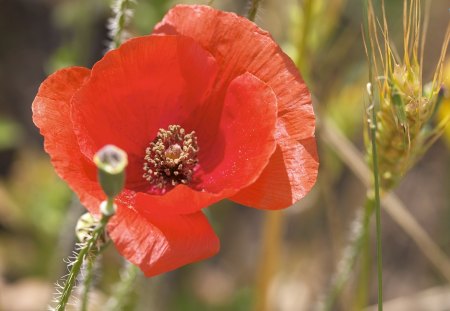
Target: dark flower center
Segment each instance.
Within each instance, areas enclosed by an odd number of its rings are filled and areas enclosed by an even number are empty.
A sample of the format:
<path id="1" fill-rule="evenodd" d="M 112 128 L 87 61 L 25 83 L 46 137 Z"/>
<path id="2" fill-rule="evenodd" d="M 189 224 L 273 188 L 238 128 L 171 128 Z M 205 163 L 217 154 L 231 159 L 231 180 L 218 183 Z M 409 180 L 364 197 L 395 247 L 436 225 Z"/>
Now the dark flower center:
<path id="1" fill-rule="evenodd" d="M 156 187 L 164 191 L 169 190 L 179 184 L 188 184 L 191 180 L 195 168 L 198 163 L 198 159 L 197 155 L 199 150 L 197 143 L 197 138 L 194 131 L 188 134 L 185 131 L 180 125 L 169 125 L 168 130 L 160 128 L 156 137 L 149 145 L 146 149 L 145 161 L 143 167 L 144 171 L 143 178 Z"/>

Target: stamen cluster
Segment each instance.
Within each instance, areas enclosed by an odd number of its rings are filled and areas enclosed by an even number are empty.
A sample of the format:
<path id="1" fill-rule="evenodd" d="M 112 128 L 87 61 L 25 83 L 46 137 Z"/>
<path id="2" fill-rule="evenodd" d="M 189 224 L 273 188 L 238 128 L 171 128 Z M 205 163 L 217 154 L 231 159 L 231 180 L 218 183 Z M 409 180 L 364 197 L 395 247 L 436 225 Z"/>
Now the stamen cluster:
<path id="1" fill-rule="evenodd" d="M 166 191 L 179 184 L 187 184 L 191 181 L 194 170 L 199 161 L 197 156 L 199 149 L 197 142 L 197 138 L 194 131 L 188 134 L 185 131 L 180 125 L 169 125 L 168 130 L 160 128 L 156 137 L 146 149 L 145 161 L 143 167 L 144 171 L 143 178 L 161 190 Z"/>

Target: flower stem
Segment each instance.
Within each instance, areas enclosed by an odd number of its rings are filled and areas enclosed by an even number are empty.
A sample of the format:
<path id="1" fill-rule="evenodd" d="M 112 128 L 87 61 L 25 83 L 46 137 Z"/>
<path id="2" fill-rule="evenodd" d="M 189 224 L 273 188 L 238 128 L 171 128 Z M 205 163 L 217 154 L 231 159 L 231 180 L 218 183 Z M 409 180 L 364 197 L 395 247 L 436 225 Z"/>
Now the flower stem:
<path id="1" fill-rule="evenodd" d="M 301 36 L 298 41 L 297 48 L 297 53 L 298 53 L 296 61 L 297 66 L 302 69 L 302 73 L 306 71 L 307 72 L 309 71 L 309 67 L 308 70 L 304 70 L 304 64 L 309 63 L 305 57 L 307 50 L 307 45 L 310 33 L 311 33 L 310 29 L 312 25 L 313 5 L 313 0 L 304 0 L 302 7 L 302 12 L 303 20 Z"/>
<path id="2" fill-rule="evenodd" d="M 374 177 L 374 197 L 376 220 L 376 233 L 377 255 L 377 267 L 378 289 L 378 310 L 381 311 L 383 310 L 383 306 L 382 265 L 382 255 L 381 232 L 381 218 L 380 195 L 379 175 L 378 162 L 377 145 L 376 140 L 377 124 L 375 107 L 372 105 L 372 116 L 370 124 L 370 128 L 372 149 L 373 175 Z"/>
<path id="3" fill-rule="evenodd" d="M 72 267 L 70 271 L 58 301 L 55 310 L 58 311 L 64 311 L 69 299 L 79 273 L 80 273 L 83 262 L 86 257 L 96 253 L 95 249 L 97 242 L 104 232 L 107 224 L 112 215 L 103 215 L 99 222 L 97 226 L 93 231 L 91 236 L 81 247 L 75 260 L 72 264 Z M 112 199 L 107 199 L 107 207 L 113 210 L 113 204 L 114 204 Z M 94 258 L 89 260 L 94 260 Z"/>
<path id="4" fill-rule="evenodd" d="M 92 286 L 94 276 L 94 272 L 96 268 L 96 261 L 102 253 L 110 244 L 112 240 L 109 240 L 102 244 L 95 253 L 95 258 L 91 255 L 87 258 L 85 264 L 86 268 L 84 268 L 85 274 L 83 281 L 83 287 L 81 308 L 80 311 L 88 311 L 89 292 Z"/>
<path id="5" fill-rule="evenodd" d="M 55 309 L 57 311 L 61 311 L 65 310 L 65 307 L 67 303 L 73 288 L 75 284 L 76 279 L 81 269 L 82 263 L 83 263 L 83 259 L 87 252 L 87 247 L 83 247 L 79 252 L 77 257 L 75 261 L 72 266 L 72 268 L 66 281 L 60 298 L 58 303 Z"/>
<path id="6" fill-rule="evenodd" d="M 125 264 L 120 274 L 120 280 L 116 286 L 114 292 L 110 298 L 107 303 L 107 310 L 116 311 L 124 310 L 125 308 L 131 301 L 130 297 L 132 293 L 136 279 L 139 275 L 139 271 L 138 267 L 126 261 Z"/>
<path id="7" fill-rule="evenodd" d="M 369 38 L 366 49 L 369 62 L 369 76 L 368 93 L 370 99 L 371 111 L 372 114 L 369 120 L 369 128 L 372 150 L 372 168 L 374 180 L 373 184 L 376 221 L 377 266 L 378 292 L 378 310 L 383 311 L 382 273 L 382 256 L 381 233 L 381 211 L 380 196 L 379 173 L 378 161 L 377 144 L 376 136 L 377 132 L 377 119 L 375 102 L 373 98 L 372 87 L 374 79 L 374 75 L 373 68 L 375 67 L 373 54 L 374 50 L 373 44 L 370 35 L 370 6 L 371 2 L 368 0 L 364 2 L 365 6 L 365 11 L 368 12 L 365 22 L 365 37 Z M 380 2 L 383 7 L 385 2 Z"/>
<path id="8" fill-rule="evenodd" d="M 84 281 L 83 282 L 83 291 L 82 296 L 81 311 L 88 311 L 89 292 L 90 291 L 93 279 L 93 271 L 95 262 L 92 258 L 88 258 L 86 264 Z"/>
<path id="9" fill-rule="evenodd" d="M 118 48 L 122 42 L 126 39 L 126 35 L 125 30 L 129 23 L 134 12 L 131 9 L 131 4 L 134 0 L 114 0 L 114 1 L 111 7 L 114 14 L 114 16 L 109 19 L 109 26 L 111 41 L 110 45 L 110 49 Z"/>
<path id="10" fill-rule="evenodd" d="M 372 262 L 371 237 L 369 222 L 367 222 L 363 229 L 361 244 L 358 274 L 356 281 L 355 296 L 353 300 L 353 306 L 352 310 L 363 310 L 367 306 L 368 300 L 369 290 L 370 276 L 372 271 L 371 266 Z M 367 197 L 367 204 L 371 204 L 371 210 L 373 214 L 374 202 L 373 198 Z M 369 220 L 373 219 L 371 216 Z"/>
<path id="11" fill-rule="evenodd" d="M 247 14 L 247 18 L 252 21 L 254 21 L 256 16 L 257 11 L 262 0 L 250 0 L 250 7 Z"/>

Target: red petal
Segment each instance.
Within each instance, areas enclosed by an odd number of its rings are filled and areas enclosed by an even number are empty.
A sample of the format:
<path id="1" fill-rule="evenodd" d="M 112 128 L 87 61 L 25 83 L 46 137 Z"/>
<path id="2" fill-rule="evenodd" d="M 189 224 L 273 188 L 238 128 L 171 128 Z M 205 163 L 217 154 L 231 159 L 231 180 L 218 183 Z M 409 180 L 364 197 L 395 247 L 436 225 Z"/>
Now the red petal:
<path id="1" fill-rule="evenodd" d="M 236 197 L 237 201 L 255 207 L 273 209 L 287 207 L 305 195 L 312 186 L 317 174 L 318 160 L 314 136 L 315 120 L 309 92 L 292 61 L 281 50 L 268 33 L 260 29 L 253 23 L 232 13 L 228 13 L 216 10 L 208 6 L 195 6 L 179 5 L 172 9 L 155 29 L 154 33 L 175 34 L 180 34 L 192 37 L 214 56 L 220 68 L 218 77 L 222 80 L 217 82 L 217 91 L 223 90 L 226 85 L 236 77 L 248 71 L 266 83 L 273 89 L 278 101 L 278 117 L 276 137 L 281 154 L 274 155 L 262 176 L 265 180 L 257 181 L 253 187 L 242 191 L 242 197 L 246 198 L 241 202 L 240 196 Z M 280 199 L 272 201 L 264 198 L 271 195 Z"/>
<path id="2" fill-rule="evenodd" d="M 191 39 L 179 36 L 148 36 L 129 40 L 118 49 L 108 53 L 93 67 L 91 77 L 75 95 L 73 101 L 72 118 L 82 152 L 89 158 L 105 144 L 113 144 L 125 150 L 129 157 L 129 165 L 127 171 L 127 188 L 136 188 L 147 183 L 142 177 L 145 150 L 149 143 L 154 139 L 159 128 L 166 128 L 171 124 L 183 124 L 200 110 L 209 94 L 218 68 L 212 56 Z"/>
<path id="3" fill-rule="evenodd" d="M 274 138 L 277 108 L 277 102 L 271 88 L 250 73 L 246 73 L 232 80 L 227 91 L 220 119 L 219 133 L 215 140 L 215 144 L 209 148 L 208 152 L 198 154 L 202 172 L 197 176 L 202 180 L 195 186 L 208 192 L 216 193 L 224 189 L 230 189 L 239 190 L 255 182 L 267 164 L 276 146 L 276 142 Z M 204 126 L 210 126 L 209 122 L 204 122 Z"/>
<path id="4" fill-rule="evenodd" d="M 180 215 L 142 214 L 120 204 L 117 213 L 111 220 L 108 226 L 109 234 L 120 253 L 132 263 L 139 266 L 146 276 L 152 276 L 172 270 L 187 264 L 207 258 L 216 254 L 219 249 L 219 241 L 203 213 L 199 212 L 188 215 Z"/>
<path id="5" fill-rule="evenodd" d="M 196 191 L 185 185 L 179 185 L 163 195 L 152 195 L 142 192 L 137 192 L 126 189 L 116 198 L 116 203 L 135 208 L 140 213 L 152 215 L 172 215 L 196 213 L 201 209 L 222 199 L 230 196 L 236 193 L 236 190 L 225 189 L 218 193 L 210 193 L 202 191 Z"/>
<path id="6" fill-rule="evenodd" d="M 77 67 L 73 67 L 58 71 L 47 78 L 41 85 L 32 106 L 33 116 L 33 120 L 43 136 L 45 140 L 45 150 L 50 155 L 53 166 L 60 177 L 66 181 L 69 185 L 78 195 L 82 203 L 93 213 L 98 213 L 98 207 L 103 195 L 96 180 L 96 169 L 90 160 L 86 159 L 80 151 L 78 143 L 75 135 L 70 117 L 70 101 L 76 90 L 80 88 L 90 75 L 90 70 L 85 68 Z"/>
<path id="7" fill-rule="evenodd" d="M 155 213 L 168 215 L 173 214 L 186 214 L 195 213 L 208 206 L 218 201 L 236 194 L 237 191 L 233 189 L 223 189 L 216 193 L 212 193 L 204 191 L 196 191 L 185 185 L 179 185 L 163 195 L 151 195 L 141 192 L 135 193 L 136 205 L 139 205 L 143 209 L 139 212 L 146 212 L 150 214 L 155 214 Z"/>
<path id="8" fill-rule="evenodd" d="M 229 86 L 220 119 L 219 130 L 220 134 L 216 137 L 214 145 L 209 146 L 208 150 L 199 154 L 200 171 L 196 174 L 195 179 L 199 179 L 194 186 L 199 192 L 183 185 L 179 185 L 164 195 L 149 195 L 142 193 L 136 193 L 137 204 L 150 214 L 161 213 L 169 213 L 184 214 L 196 212 L 213 203 L 235 194 L 241 189 L 255 182 L 267 164 L 276 147 L 276 143 L 273 137 L 275 129 L 277 106 L 275 96 L 269 87 L 252 75 L 248 73 L 233 80 Z M 209 120 L 205 120 L 200 126 L 199 133 L 204 132 L 211 125 Z M 204 146 L 199 144 L 201 152 Z M 207 128 L 202 130 L 201 126 Z"/>
<path id="9" fill-rule="evenodd" d="M 315 183 L 318 169 L 317 164 L 318 164 L 317 155 L 308 152 L 312 147 L 308 148 L 308 144 L 312 144 L 315 149 L 315 138 L 310 138 L 309 140 L 305 140 L 300 144 L 292 144 L 293 148 L 288 152 L 282 152 L 280 147 L 277 148 L 272 157 L 268 167 L 264 171 L 256 182 L 232 197 L 230 199 L 243 205 L 265 209 L 278 209 L 286 207 L 299 200 L 306 195 Z M 296 179 L 293 175 L 291 184 L 284 181 L 290 178 L 288 167 L 292 167 L 296 165 L 303 170 L 302 178 Z"/>

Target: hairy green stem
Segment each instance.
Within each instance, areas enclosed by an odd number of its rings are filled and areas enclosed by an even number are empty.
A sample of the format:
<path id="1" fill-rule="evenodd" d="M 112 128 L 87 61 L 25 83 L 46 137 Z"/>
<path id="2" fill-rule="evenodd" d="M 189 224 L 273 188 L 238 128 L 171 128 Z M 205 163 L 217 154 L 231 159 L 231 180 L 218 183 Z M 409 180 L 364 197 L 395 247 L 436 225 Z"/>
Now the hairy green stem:
<path id="1" fill-rule="evenodd" d="M 254 21 L 260 4 L 263 1 L 261 0 L 250 0 L 250 7 L 247 14 L 247 18 L 252 21 Z"/>
<path id="2" fill-rule="evenodd" d="M 79 252 L 75 262 L 72 266 L 71 270 L 67 279 L 64 285 L 63 292 L 62 290 L 61 296 L 55 309 L 57 311 L 61 311 L 65 310 L 66 305 L 70 297 L 71 293 L 76 281 L 76 279 L 81 269 L 83 261 L 88 249 L 87 247 L 83 247 Z"/>
<path id="3" fill-rule="evenodd" d="M 82 296 L 81 311 L 88 311 L 89 293 L 90 289 L 91 289 L 94 277 L 94 271 L 96 267 L 96 261 L 103 251 L 111 244 L 111 239 L 100 245 L 99 249 L 94 254 L 94 256 L 89 256 L 86 260 L 85 269 L 85 275 L 83 281 L 83 289 Z"/>
<path id="4" fill-rule="evenodd" d="M 370 128 L 372 149 L 373 174 L 374 180 L 374 196 L 376 220 L 376 228 L 377 262 L 378 293 L 378 310 L 381 311 L 383 310 L 383 301 L 382 260 L 382 253 L 381 230 L 381 215 L 380 192 L 379 178 L 378 159 L 376 139 L 377 124 L 375 107 L 373 105 L 372 110 L 372 116 L 370 124 Z"/>
<path id="5" fill-rule="evenodd" d="M 112 215 L 102 216 L 99 223 L 93 231 L 91 236 L 86 242 L 80 249 L 67 278 L 55 309 L 57 311 L 64 311 L 70 297 L 77 278 L 81 270 L 81 268 L 86 256 L 88 256 L 95 252 L 95 248 L 98 240 L 104 233 L 107 224 Z M 114 204 L 112 199 L 108 199 L 107 203 L 107 207 L 113 209 L 113 204 Z"/>
<path id="6" fill-rule="evenodd" d="M 131 0 L 114 0 L 113 5 L 112 3 L 112 8 L 114 15 L 109 21 L 110 35 L 111 38 L 110 49 L 118 48 L 125 38 L 124 37 L 125 30 L 129 23 L 131 18 L 132 14 L 131 6 L 133 1 Z"/>

